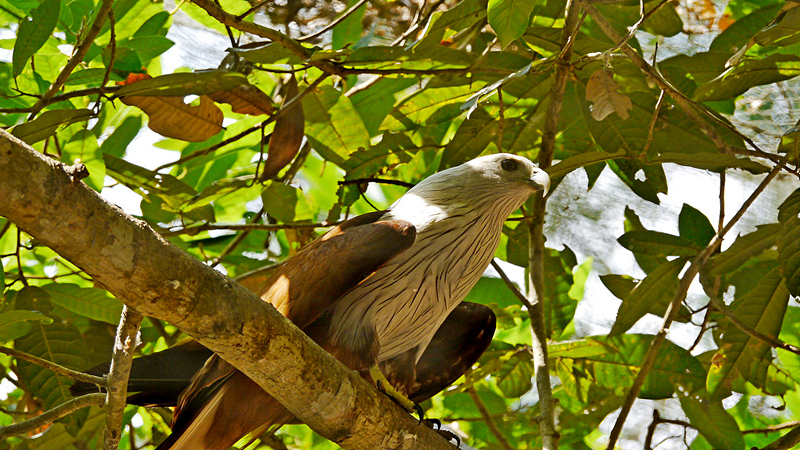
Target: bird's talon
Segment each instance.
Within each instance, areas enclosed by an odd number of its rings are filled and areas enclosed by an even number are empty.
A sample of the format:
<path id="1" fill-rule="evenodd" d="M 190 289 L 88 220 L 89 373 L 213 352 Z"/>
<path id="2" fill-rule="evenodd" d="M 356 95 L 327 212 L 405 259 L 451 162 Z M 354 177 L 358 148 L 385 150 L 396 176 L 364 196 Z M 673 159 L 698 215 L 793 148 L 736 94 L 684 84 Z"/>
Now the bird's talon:
<path id="1" fill-rule="evenodd" d="M 424 418 L 424 423 L 434 430 L 436 431 L 441 430 L 441 422 L 439 419 L 431 418 L 426 418 L 425 420 Z"/>
<path id="2" fill-rule="evenodd" d="M 421 423 L 423 422 L 424 416 L 424 411 L 422 407 L 418 404 L 414 402 L 413 407 L 414 412 L 418 415 L 419 421 Z"/>

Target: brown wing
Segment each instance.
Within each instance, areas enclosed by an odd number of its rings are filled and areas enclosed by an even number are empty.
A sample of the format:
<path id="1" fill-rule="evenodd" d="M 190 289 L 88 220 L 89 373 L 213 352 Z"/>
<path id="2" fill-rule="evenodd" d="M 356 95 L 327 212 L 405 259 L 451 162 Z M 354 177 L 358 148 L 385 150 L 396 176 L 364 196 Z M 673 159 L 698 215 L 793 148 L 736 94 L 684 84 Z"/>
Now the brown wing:
<path id="1" fill-rule="evenodd" d="M 471 302 L 461 302 L 450 314 L 437 331 L 425 351 L 414 366 L 413 361 L 414 350 L 397 356 L 382 363 L 381 369 L 392 384 L 416 403 L 421 403 L 451 385 L 473 365 L 488 347 L 493 337 L 496 326 L 496 316 L 489 307 Z"/>
<path id="2" fill-rule="evenodd" d="M 258 294 L 272 304 L 285 316 L 299 327 L 303 329 L 345 293 L 371 274 L 390 259 L 411 246 L 415 238 L 415 229 L 410 223 L 402 221 L 378 221 L 384 212 L 377 212 L 360 216 L 340 224 L 304 248 L 275 270 Z M 214 354 L 192 379 L 191 383 L 180 396 L 173 420 L 173 432 L 158 449 L 226 449 L 246 434 L 274 423 L 281 423 L 293 417 L 288 411 L 247 377 Z"/>
<path id="3" fill-rule="evenodd" d="M 302 249 L 285 263 L 272 275 L 259 292 L 262 298 L 272 304 L 286 317 L 301 329 L 311 323 L 324 311 L 350 290 L 393 257 L 410 247 L 414 242 L 416 234 L 413 225 L 404 221 L 377 221 L 385 213 L 378 211 L 353 218 L 331 229 L 324 235 Z"/>

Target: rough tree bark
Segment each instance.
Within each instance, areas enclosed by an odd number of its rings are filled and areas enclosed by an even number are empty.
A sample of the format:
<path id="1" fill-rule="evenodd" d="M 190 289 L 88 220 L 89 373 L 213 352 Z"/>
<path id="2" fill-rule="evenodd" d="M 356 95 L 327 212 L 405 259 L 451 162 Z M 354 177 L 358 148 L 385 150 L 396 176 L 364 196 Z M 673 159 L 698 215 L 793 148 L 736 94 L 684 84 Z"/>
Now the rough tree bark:
<path id="1" fill-rule="evenodd" d="M 0 214 L 83 270 L 120 300 L 145 315 L 168 321 L 192 336 L 249 376 L 318 433 L 347 449 L 452 449 L 452 445 L 410 415 L 319 347 L 271 306 L 240 285 L 203 264 L 165 240 L 142 221 L 136 220 L 109 203 L 80 181 L 72 181 L 64 165 L 39 153 L 4 131 L 0 130 Z"/>

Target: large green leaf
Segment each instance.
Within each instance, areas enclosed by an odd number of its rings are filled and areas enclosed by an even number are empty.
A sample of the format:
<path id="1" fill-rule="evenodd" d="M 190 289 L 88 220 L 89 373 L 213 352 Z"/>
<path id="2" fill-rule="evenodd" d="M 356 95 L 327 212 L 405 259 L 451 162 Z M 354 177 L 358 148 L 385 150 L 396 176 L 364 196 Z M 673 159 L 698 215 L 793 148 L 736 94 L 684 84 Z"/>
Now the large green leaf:
<path id="1" fill-rule="evenodd" d="M 503 48 L 507 47 L 510 43 L 523 35 L 528 26 L 531 13 L 536 5 L 537 1 L 523 0 L 489 0 L 487 14 L 487 19 L 499 38 Z"/>
<path id="2" fill-rule="evenodd" d="M 196 194 L 196 191 L 172 175 L 158 173 L 154 171 L 148 170 L 106 153 L 104 157 L 109 174 L 118 181 L 141 195 L 156 195 L 165 202 L 164 206 L 170 207 L 174 211 Z"/>
<path id="3" fill-rule="evenodd" d="M 779 224 L 759 225 L 756 231 L 745 235 L 739 236 L 733 244 L 725 251 L 712 257 L 706 266 L 708 275 L 713 276 L 720 276 L 733 271 L 742 266 L 749 260 L 775 245 L 778 239 L 780 228 Z"/>
<path id="4" fill-rule="evenodd" d="M 44 0 L 39 6 L 31 11 L 29 16 L 23 17 L 17 30 L 12 58 L 13 70 L 13 75 L 15 78 L 22 73 L 24 66 L 33 55 L 47 42 L 57 25 L 62 5 L 62 0 Z"/>
<path id="5" fill-rule="evenodd" d="M 49 324 L 35 323 L 28 335 L 14 340 L 16 349 L 42 358 L 72 369 L 84 369 L 87 365 L 87 361 L 82 336 L 74 325 L 69 323 L 57 321 Z M 73 381 L 69 378 L 60 376 L 49 370 L 34 364 L 23 361 L 18 361 L 20 379 L 36 397 L 41 397 L 47 410 L 71 398 L 68 387 Z"/>
<path id="6" fill-rule="evenodd" d="M 614 338 L 600 337 L 592 337 L 564 343 L 548 345 L 549 356 L 558 364 L 560 359 L 570 359 L 581 366 L 573 369 L 573 377 L 587 377 L 592 382 L 604 387 L 615 389 L 630 385 L 635 377 L 652 341 L 653 335 L 625 335 Z M 639 397 L 651 399 L 670 398 L 679 383 L 693 390 L 702 388 L 705 374 L 702 364 L 687 351 L 666 340 L 661 348 L 655 363 L 647 377 Z"/>
<path id="7" fill-rule="evenodd" d="M 665 312 L 678 286 L 678 276 L 686 263 L 686 259 L 680 258 L 667 262 L 658 267 L 636 285 L 624 299 L 617 313 L 617 317 L 608 336 L 616 336 L 626 331 L 647 313 L 660 313 Z"/>
<path id="8" fill-rule="evenodd" d="M 733 98 L 745 92 L 752 87 L 788 80 L 800 75 L 800 56 L 783 54 L 775 54 L 764 58 L 743 60 L 739 65 L 731 68 L 717 78 L 698 87 L 692 99 L 701 102 L 723 100 Z"/>
<path id="9" fill-rule="evenodd" d="M 43 290 L 49 294 L 52 303 L 61 306 L 70 311 L 91 319 L 115 325 L 119 322 L 123 305 L 104 289 L 82 287 L 75 284 L 59 283 L 52 283 L 44 286 Z"/>
<path id="10" fill-rule="evenodd" d="M 746 43 L 772 20 L 781 9 L 782 5 L 779 2 L 767 5 L 737 20 L 715 38 L 710 47 L 710 51 L 725 53 L 730 55 L 740 50 Z"/>
<path id="11" fill-rule="evenodd" d="M 726 154 L 704 153 L 681 153 L 669 152 L 648 159 L 653 163 L 673 163 L 695 168 L 720 172 L 726 169 L 732 168 L 745 170 L 751 173 L 756 174 L 769 172 L 769 168 L 757 162 L 745 157 L 737 157 L 733 155 Z"/>
<path id="12" fill-rule="evenodd" d="M 495 140 L 499 132 L 499 122 L 497 120 L 482 109 L 478 109 L 468 119 L 464 121 L 456 132 L 452 139 L 445 147 L 440 164 L 439 171 L 462 164 L 480 155 L 493 140 Z"/>
<path id="13" fill-rule="evenodd" d="M 49 324 L 53 322 L 53 319 L 45 315 L 35 311 L 19 310 L 13 310 L 0 313 L 0 342 L 6 342 L 26 335 L 35 324 L 30 323 L 38 321 L 44 324 Z"/>
<path id="14" fill-rule="evenodd" d="M 649 256 L 692 256 L 698 253 L 702 248 L 691 240 L 685 238 L 661 232 L 645 230 L 639 231 L 630 231 L 618 238 L 618 242 L 627 249 L 636 254 L 641 254 Z"/>
<path id="15" fill-rule="evenodd" d="M 800 42 L 800 10 L 795 7 L 780 13 L 778 17 L 768 26 L 759 32 L 754 38 L 757 43 L 762 46 L 786 46 L 795 44 Z"/>
<path id="16" fill-rule="evenodd" d="M 476 86 L 461 85 L 452 87 L 445 87 L 421 90 L 407 97 L 392 110 L 380 126 L 381 130 L 396 131 L 402 131 L 415 129 L 424 126 L 442 122 L 449 121 L 462 114 L 461 104 L 471 96 Z"/>
<path id="17" fill-rule="evenodd" d="M 360 116 L 353 106 L 349 98 L 345 97 L 342 92 L 329 85 L 324 85 L 304 97 L 302 103 L 306 121 L 305 127 L 306 135 L 312 143 L 314 149 L 326 159 L 342 167 L 350 154 L 368 148 L 370 143 L 369 134 Z"/>
<path id="18" fill-rule="evenodd" d="M 222 91 L 226 91 L 247 83 L 247 79 L 245 75 L 235 72 L 220 70 L 211 70 L 202 72 L 170 74 L 134 82 L 126 85 L 116 93 L 114 97 L 137 96 L 179 96 L 211 94 Z"/>
<path id="19" fill-rule="evenodd" d="M 723 407 L 721 401 L 713 401 L 704 396 L 702 392 L 692 394 L 687 392 L 679 391 L 678 397 L 684 412 L 692 423 L 714 448 L 722 449 L 741 450 L 745 448 L 743 436 L 735 420 Z"/>
<path id="20" fill-rule="evenodd" d="M 410 140 L 406 134 L 388 132 L 383 134 L 381 141 L 368 149 L 362 150 L 352 153 L 348 159 L 343 163 L 342 168 L 346 170 L 348 179 L 368 178 L 380 173 L 388 167 L 409 162 L 419 147 Z"/>
<path id="21" fill-rule="evenodd" d="M 684 204 L 679 215 L 679 233 L 681 237 L 689 241 L 702 248 L 708 245 L 716 233 L 708 218 L 701 212 L 688 204 Z"/>
<path id="22" fill-rule="evenodd" d="M 32 121 L 17 125 L 10 130 L 10 133 L 29 144 L 33 144 L 44 139 L 48 138 L 56 133 L 59 127 L 73 123 L 87 120 L 92 117 L 93 113 L 87 109 L 62 109 L 56 110 L 45 111 Z"/>
<path id="23" fill-rule="evenodd" d="M 719 348 L 710 367 L 706 384 L 712 400 L 719 400 L 726 397 L 734 381 L 750 377 L 753 364 L 759 364 L 770 348 L 768 344 L 749 335 L 732 324 L 728 322 L 718 344 Z M 731 310 L 742 323 L 764 335 L 777 337 L 780 329 L 789 299 L 789 292 L 779 270 L 775 269 L 759 282 L 758 286 L 743 298 L 736 299 L 733 304 Z"/>

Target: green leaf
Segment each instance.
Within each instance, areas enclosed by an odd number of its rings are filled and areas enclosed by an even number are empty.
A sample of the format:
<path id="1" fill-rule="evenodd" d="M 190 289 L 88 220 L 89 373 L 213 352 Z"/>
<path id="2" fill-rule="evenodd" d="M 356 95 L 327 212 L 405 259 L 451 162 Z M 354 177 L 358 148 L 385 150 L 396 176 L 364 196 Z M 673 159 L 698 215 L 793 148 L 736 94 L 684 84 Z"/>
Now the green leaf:
<path id="1" fill-rule="evenodd" d="M 91 69 L 78 70 L 72 73 L 65 83 L 66 86 L 89 85 L 99 86 L 105 77 L 106 69 L 100 68 L 93 68 Z"/>
<path id="2" fill-rule="evenodd" d="M 463 0 L 455 6 L 445 11 L 438 11 L 433 14 L 426 30 L 426 35 L 416 45 L 414 49 L 418 53 L 424 53 L 435 49 L 445 37 L 445 33 L 449 29 L 456 31 L 470 26 L 486 17 L 487 8 L 485 2 L 478 0 Z"/>
<path id="3" fill-rule="evenodd" d="M 678 396 L 682 408 L 692 424 L 708 441 L 714 448 L 723 449 L 745 449 L 745 443 L 741 432 L 735 420 L 723 407 L 721 401 L 711 401 L 701 393 L 693 394 L 679 390 Z"/>
<path id="4" fill-rule="evenodd" d="M 729 248 L 723 252 L 712 257 L 707 265 L 708 276 L 720 276 L 732 272 L 743 265 L 749 260 L 762 253 L 766 250 L 774 246 L 777 242 L 780 230 L 780 224 L 759 225 L 756 231 L 742 236 L 739 236 Z"/>
<path id="5" fill-rule="evenodd" d="M 577 169 L 578 168 L 624 156 L 624 152 L 621 151 L 616 153 L 598 152 L 592 152 L 582 153 L 572 156 L 546 169 L 549 176 L 553 179 L 560 178 Z"/>
<path id="6" fill-rule="evenodd" d="M 181 206 L 197 194 L 195 190 L 172 175 L 162 174 L 146 169 L 105 153 L 104 158 L 109 175 L 135 192 L 145 197 L 154 195 L 165 202 L 161 206 L 177 212 Z"/>
<path id="7" fill-rule="evenodd" d="M 11 129 L 11 134 L 31 145 L 37 142 L 48 138 L 56 133 L 59 127 L 68 125 L 77 122 L 87 120 L 94 115 L 91 110 L 85 109 L 63 109 L 57 110 L 45 111 L 35 119 L 29 122 L 17 125 Z"/>
<path id="8" fill-rule="evenodd" d="M 167 38 L 162 36 L 142 36 L 131 38 L 118 44 L 118 48 L 126 48 L 135 51 L 142 65 L 147 65 L 149 61 L 165 52 L 174 46 L 174 42 Z"/>
<path id="9" fill-rule="evenodd" d="M 760 363 L 771 347 L 762 341 L 747 334 L 729 322 L 725 327 L 718 343 L 719 349 L 713 358 L 706 384 L 711 400 L 719 400 L 726 397 L 734 381 L 748 378 L 751 373 L 751 365 Z M 789 298 L 789 292 L 779 270 L 775 269 L 760 281 L 757 287 L 750 292 L 743 298 L 734 300 L 731 310 L 745 325 L 767 336 L 777 337 L 785 314 Z"/>
<path id="10" fill-rule="evenodd" d="M 618 310 L 616 319 L 608 336 L 617 336 L 628 330 L 646 314 L 665 311 L 672 300 L 678 285 L 678 276 L 686 263 L 686 259 L 680 258 L 662 264 L 658 267 L 645 278 L 638 283 L 623 300 L 622 304 Z"/>
<path id="11" fill-rule="evenodd" d="M 23 337 L 16 339 L 14 345 L 16 349 L 53 362 L 66 367 L 77 370 L 87 368 L 87 359 L 82 336 L 73 324 L 60 321 L 56 321 L 49 324 L 35 323 L 30 333 Z M 69 378 L 57 375 L 50 370 L 24 361 L 18 361 L 20 380 L 29 388 L 31 393 L 43 399 L 45 409 L 49 409 L 71 398 L 68 387 L 73 381 Z"/>
<path id="12" fill-rule="evenodd" d="M 29 332 L 32 326 L 31 322 L 39 321 L 44 324 L 49 324 L 53 322 L 53 319 L 45 315 L 35 311 L 17 310 L 12 310 L 0 314 L 0 342 L 4 342 L 16 339 L 25 335 Z"/>
<path id="13" fill-rule="evenodd" d="M 167 25 L 171 17 L 169 13 L 165 11 L 161 11 L 148 18 L 137 30 L 133 36 L 134 38 L 149 36 L 163 36 L 167 34 Z"/>
<path id="14" fill-rule="evenodd" d="M 380 130 L 397 131 L 404 131 L 443 122 L 448 121 L 462 114 L 460 105 L 473 94 L 475 86 L 463 85 L 452 87 L 430 88 L 419 91 L 407 97 L 392 110 L 380 126 Z"/>
<path id="15" fill-rule="evenodd" d="M 487 18 L 489 23 L 496 33 L 499 38 L 504 49 L 512 42 L 523 35 L 527 28 L 530 20 L 530 16 L 534 8 L 538 2 L 529 0 L 489 0 L 487 14 Z"/>
<path id="16" fill-rule="evenodd" d="M 439 171 L 462 164 L 480 155 L 493 140 L 495 140 L 499 132 L 499 122 L 482 109 L 478 109 L 473 113 L 471 117 L 464 121 L 458 129 L 452 139 L 445 147 L 440 164 Z"/>
<path id="17" fill-rule="evenodd" d="M 730 55 L 738 51 L 755 35 L 771 21 L 775 18 L 782 6 L 780 3 L 774 3 L 766 6 L 738 19 L 715 38 L 710 47 L 710 51 L 724 53 Z"/>
<path id="18" fill-rule="evenodd" d="M 123 305 L 104 289 L 81 287 L 75 284 L 57 283 L 52 283 L 44 286 L 43 290 L 49 294 L 52 303 L 63 307 L 72 312 L 91 319 L 115 325 L 119 322 Z"/>
<path id="19" fill-rule="evenodd" d="M 762 46 L 789 46 L 800 42 L 800 10 L 796 7 L 783 12 L 768 26 L 760 31 L 754 38 L 757 43 Z"/>
<path id="20" fill-rule="evenodd" d="M 791 294 L 796 296 L 800 294 L 800 218 L 795 213 L 782 223 L 781 228 L 781 236 L 778 243 L 779 261 L 782 266 L 784 276 L 788 290 Z"/>
<path id="21" fill-rule="evenodd" d="M 626 184 L 635 194 L 644 199 L 652 202 L 658 205 L 660 201 L 658 197 L 659 193 L 667 194 L 666 176 L 660 164 L 643 164 L 637 160 L 626 159 L 607 160 L 608 165 L 624 184 Z M 603 123 L 613 121 L 612 117 L 609 117 L 599 123 Z M 645 181 L 640 179 L 640 174 L 644 174 Z"/>
<path id="22" fill-rule="evenodd" d="M 219 70 L 189 73 L 177 73 L 160 76 L 127 84 L 114 95 L 118 98 L 128 96 L 171 96 L 204 95 L 228 90 L 247 83 L 247 77 L 241 73 Z"/>
<path id="23" fill-rule="evenodd" d="M 549 358 L 556 360 L 555 365 L 560 364 L 560 360 L 572 360 L 576 367 L 572 372 L 572 377 L 585 377 L 592 383 L 615 390 L 630 385 L 636 376 L 653 339 L 653 335 L 624 335 L 612 338 L 601 336 L 587 338 L 580 340 L 548 345 Z M 646 379 L 639 397 L 648 399 L 671 398 L 678 383 L 693 389 L 702 388 L 705 372 L 701 363 L 686 350 L 669 341 L 665 341 L 660 350 L 653 367 Z"/>
<path id="24" fill-rule="evenodd" d="M 739 65 L 731 68 L 717 78 L 698 87 L 692 99 L 699 102 L 716 101 L 734 98 L 742 94 L 753 87 L 788 80 L 800 75 L 800 56 L 784 54 L 775 54 L 764 58 L 743 60 Z"/>
<path id="25" fill-rule="evenodd" d="M 332 30 L 331 48 L 336 50 L 344 48 L 358 42 L 364 30 L 362 23 L 366 9 L 366 5 L 364 4 L 337 24 Z M 348 9 L 356 3 L 356 0 L 351 0 L 345 3 Z"/>
<path id="26" fill-rule="evenodd" d="M 301 198 L 305 200 L 301 190 L 278 182 L 270 184 L 262 193 L 262 198 L 265 211 L 271 216 L 282 222 L 290 222 L 295 220 L 297 206 Z"/>
<path id="27" fill-rule="evenodd" d="M 679 232 L 681 237 L 697 245 L 698 247 L 703 248 L 709 244 L 715 235 L 716 231 L 706 216 L 701 212 L 688 204 L 684 204 L 679 215 Z"/>
<path id="28" fill-rule="evenodd" d="M 138 116 L 128 116 L 123 121 L 113 132 L 108 138 L 106 138 L 100 146 L 100 151 L 104 154 L 111 155 L 112 157 L 121 158 L 125 155 L 127 148 L 136 136 L 142 127 L 142 119 Z"/>
<path id="29" fill-rule="evenodd" d="M 673 163 L 695 168 L 719 172 L 731 168 L 745 170 L 754 174 L 766 173 L 771 169 L 746 157 L 738 157 L 734 155 L 715 153 L 680 153 L 670 152 L 668 153 L 663 153 L 648 159 L 653 163 Z"/>
<path id="30" fill-rule="evenodd" d="M 378 174 L 387 167 L 392 167 L 409 162 L 419 147 L 411 141 L 406 134 L 385 132 L 379 143 L 365 150 L 352 153 L 348 159 L 343 163 L 342 167 L 347 172 L 346 179 L 368 178 Z"/>
<path id="31" fill-rule="evenodd" d="M 682 237 L 655 231 L 644 230 L 640 231 L 631 231 L 618 238 L 618 242 L 627 249 L 636 254 L 641 254 L 651 256 L 692 256 L 700 252 L 702 248 L 690 240 Z"/>
<path id="32" fill-rule="evenodd" d="M 13 72 L 14 79 L 21 74 L 25 65 L 32 56 L 45 44 L 52 34 L 58 22 L 62 4 L 62 0 L 45 0 L 38 7 L 31 11 L 29 16 L 23 18 L 20 23 L 17 31 L 12 58 Z"/>
<path id="33" fill-rule="evenodd" d="M 573 319 L 579 300 L 569 295 L 574 284 L 573 269 L 577 264 L 576 256 L 570 248 L 565 246 L 563 252 L 545 248 L 544 265 L 545 282 L 544 280 L 545 295 L 549 301 L 545 306 L 546 334 L 549 337 L 559 336 Z"/>
<path id="34" fill-rule="evenodd" d="M 408 77 L 400 77 L 398 78 L 381 78 L 368 89 L 362 90 L 354 94 L 350 98 L 354 107 L 361 117 L 371 137 L 376 135 L 381 124 L 392 109 L 396 101 L 395 95 L 419 82 L 416 78 Z"/>
<path id="35" fill-rule="evenodd" d="M 274 64 L 278 63 L 289 64 L 300 64 L 302 61 L 296 54 L 285 47 L 277 43 L 272 42 L 265 45 L 251 48 L 234 48 L 228 49 L 229 52 L 237 54 L 248 61 L 257 64 Z"/>
<path id="36" fill-rule="evenodd" d="M 331 86 L 327 85 L 318 88 L 304 97 L 302 103 L 306 121 L 306 136 L 312 143 L 313 148 L 322 155 L 325 159 L 342 167 L 350 154 L 369 148 L 370 144 L 369 135 L 358 113 L 354 108 L 350 100 L 339 91 Z"/>
<path id="37" fill-rule="evenodd" d="M 534 368 L 531 353 L 522 351 L 524 352 L 514 352 L 512 357 L 506 361 L 497 371 L 494 375 L 497 379 L 498 387 L 506 398 L 515 398 L 520 397 L 532 389 L 532 378 L 534 374 Z"/>
<path id="38" fill-rule="evenodd" d="M 477 283 L 472 289 L 464 300 L 465 301 L 489 305 L 494 304 L 501 308 L 521 304 L 516 297 L 509 289 L 501 279 L 488 277 L 481 277 Z"/>

